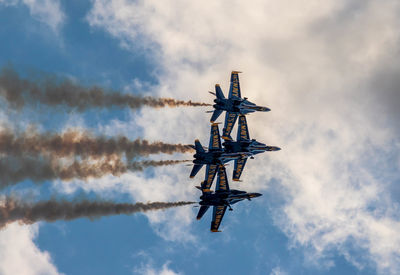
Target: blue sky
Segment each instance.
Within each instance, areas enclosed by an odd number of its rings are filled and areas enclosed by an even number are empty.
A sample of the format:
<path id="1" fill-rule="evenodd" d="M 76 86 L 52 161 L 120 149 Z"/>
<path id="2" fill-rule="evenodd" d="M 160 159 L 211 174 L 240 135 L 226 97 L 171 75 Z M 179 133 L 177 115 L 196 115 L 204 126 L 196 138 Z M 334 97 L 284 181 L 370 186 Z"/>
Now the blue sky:
<path id="1" fill-rule="evenodd" d="M 247 5 L 222 0 L 209 5 L 172 1 L 163 2 L 99 1 L 0 1 L 0 51 L 0 66 L 12 65 L 21 75 L 44 73 L 72 79 L 86 85 L 96 85 L 125 92 L 209 102 L 213 99 L 207 93 L 218 82 L 227 93 L 230 70 L 242 70 L 240 77 L 243 95 L 273 111 L 248 116 L 250 135 L 260 141 L 281 147 L 283 151 L 267 153 L 249 161 L 240 183 L 232 183 L 230 187 L 263 193 L 262 197 L 250 202 L 239 203 L 224 218 L 219 235 L 210 233 L 210 212 L 200 221 L 195 220 L 197 209 L 190 206 L 155 213 L 108 217 L 92 221 L 83 219 L 25 226 L 14 224 L 0 232 L 0 274 L 281 274 L 395 274 L 399 272 L 400 243 L 399 188 L 400 148 L 397 105 L 400 88 L 397 81 L 400 70 L 393 64 L 399 54 L 399 4 L 394 1 L 326 1 L 325 5 L 316 1 L 265 1 L 255 1 Z M 8 109 L 2 101 L 1 122 L 21 130 L 34 123 L 40 131 L 49 130 L 60 132 L 73 128 L 84 129 L 107 136 L 124 135 L 133 139 L 138 137 L 169 142 L 191 143 L 197 137 L 204 144 L 208 142 L 209 117 L 204 108 L 150 109 L 135 110 L 112 108 L 79 112 L 42 106 L 17 111 Z M 191 168 L 182 165 L 149 169 L 142 173 L 128 173 L 119 177 L 108 176 L 98 179 L 47 182 L 40 186 L 26 182 L 3 191 L 37 195 L 44 198 L 54 193 L 71 199 L 82 194 L 121 202 L 195 200 L 200 193 L 193 187 L 201 181 L 202 170 L 194 181 L 187 178 Z M 382 74 L 386 76 L 384 90 L 377 92 Z M 191 155 L 175 154 L 172 159 L 188 159 Z M 165 159 L 171 155 L 159 155 L 150 158 Z"/>

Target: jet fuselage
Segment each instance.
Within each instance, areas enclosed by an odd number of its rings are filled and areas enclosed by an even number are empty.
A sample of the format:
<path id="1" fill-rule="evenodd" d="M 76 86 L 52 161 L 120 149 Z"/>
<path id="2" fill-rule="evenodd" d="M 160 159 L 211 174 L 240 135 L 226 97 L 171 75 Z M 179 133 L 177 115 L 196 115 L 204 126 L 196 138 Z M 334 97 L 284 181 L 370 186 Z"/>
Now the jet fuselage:
<path id="1" fill-rule="evenodd" d="M 257 111 L 266 112 L 271 110 L 268 107 L 258 106 L 251 102 L 246 99 L 244 99 L 235 97 L 231 99 L 223 98 L 218 98 L 214 99 L 215 104 L 212 106 L 216 109 L 234 113 L 242 114 L 246 114 L 251 113 Z"/>
<path id="2" fill-rule="evenodd" d="M 276 151 L 280 150 L 280 148 L 275 146 L 268 146 L 262 143 L 257 141 L 254 139 L 250 140 L 232 141 L 224 141 L 223 145 L 227 153 L 247 153 L 250 155 L 254 155 L 265 152 L 266 151 Z"/>
<path id="3" fill-rule="evenodd" d="M 223 150 L 210 150 L 206 152 L 195 152 L 197 153 L 193 155 L 194 158 L 193 163 L 198 164 L 223 164 L 229 162 L 229 161 L 237 159 L 241 157 L 241 154 L 237 153 L 227 153 Z"/>
<path id="4" fill-rule="evenodd" d="M 229 206 L 245 199 L 251 200 L 251 198 L 253 198 L 261 196 L 263 194 L 257 193 L 248 193 L 244 191 L 236 190 L 232 189 L 228 191 L 217 191 L 214 193 L 205 193 L 200 197 L 201 201 L 199 203 L 200 205 L 209 206 Z"/>

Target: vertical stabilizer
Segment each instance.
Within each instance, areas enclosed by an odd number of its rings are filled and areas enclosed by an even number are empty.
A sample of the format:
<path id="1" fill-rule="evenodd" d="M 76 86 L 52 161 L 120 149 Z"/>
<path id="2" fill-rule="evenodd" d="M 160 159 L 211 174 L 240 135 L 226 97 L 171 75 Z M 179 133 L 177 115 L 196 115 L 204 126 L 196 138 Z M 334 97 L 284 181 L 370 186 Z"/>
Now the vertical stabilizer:
<path id="1" fill-rule="evenodd" d="M 216 84 L 215 87 L 216 93 L 216 97 L 219 99 L 225 99 L 224 95 L 220 86 L 218 85 L 220 84 Z"/>
<path id="2" fill-rule="evenodd" d="M 195 142 L 195 147 L 196 153 L 204 153 L 205 151 L 203 147 L 198 139 L 196 139 Z"/>

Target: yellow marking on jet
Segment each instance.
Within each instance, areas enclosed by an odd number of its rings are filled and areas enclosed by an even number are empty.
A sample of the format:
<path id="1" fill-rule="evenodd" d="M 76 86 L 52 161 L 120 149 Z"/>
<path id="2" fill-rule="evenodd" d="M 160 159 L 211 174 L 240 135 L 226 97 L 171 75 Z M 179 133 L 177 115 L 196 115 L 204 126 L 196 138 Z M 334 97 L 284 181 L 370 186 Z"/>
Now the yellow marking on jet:
<path id="1" fill-rule="evenodd" d="M 213 175 L 212 174 L 208 176 L 207 180 L 207 184 L 211 184 L 213 179 Z"/>
<path id="2" fill-rule="evenodd" d="M 240 132 L 242 137 L 248 136 L 246 134 L 246 128 L 244 127 L 242 127 L 241 132 Z"/>
<path id="3" fill-rule="evenodd" d="M 215 225 L 216 225 L 220 224 L 222 217 L 223 211 L 224 213 L 223 209 L 221 209 L 217 208 L 216 212 Z"/>
<path id="4" fill-rule="evenodd" d="M 218 138 L 217 136 L 214 136 L 212 145 L 213 145 L 214 148 L 218 148 L 219 147 L 219 143 Z"/>

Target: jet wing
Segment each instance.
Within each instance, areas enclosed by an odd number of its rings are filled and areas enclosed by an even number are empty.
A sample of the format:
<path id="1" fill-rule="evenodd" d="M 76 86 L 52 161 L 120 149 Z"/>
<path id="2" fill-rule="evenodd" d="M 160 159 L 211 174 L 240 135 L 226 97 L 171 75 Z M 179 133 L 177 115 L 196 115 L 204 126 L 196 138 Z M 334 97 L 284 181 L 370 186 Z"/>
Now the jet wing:
<path id="1" fill-rule="evenodd" d="M 194 165 L 190 174 L 190 178 L 194 178 L 201 168 L 202 168 L 203 164 L 194 164 Z"/>
<path id="2" fill-rule="evenodd" d="M 237 71 L 232 71 L 231 75 L 230 86 L 229 95 L 229 99 L 231 99 L 233 97 L 241 98 L 240 86 L 239 81 L 238 73 L 241 73 Z"/>
<path id="3" fill-rule="evenodd" d="M 223 111 L 224 110 L 217 109 L 215 110 L 214 111 L 210 120 L 211 123 L 214 123 L 221 114 Z"/>
<path id="4" fill-rule="evenodd" d="M 200 220 L 207 211 L 209 208 L 209 206 L 204 206 L 204 205 L 200 207 L 197 217 L 197 220 Z"/>
<path id="5" fill-rule="evenodd" d="M 226 170 L 224 166 L 222 165 L 221 164 L 218 171 L 217 184 L 215 189 L 217 193 L 217 191 L 230 191 L 229 186 L 227 178 Z"/>
<path id="6" fill-rule="evenodd" d="M 248 127 L 247 122 L 245 115 L 241 114 L 242 115 L 239 115 L 238 129 L 237 134 L 237 141 L 244 140 L 250 140 Z"/>
<path id="7" fill-rule="evenodd" d="M 220 225 L 226 210 L 227 206 L 214 206 L 213 209 L 213 218 L 211 224 L 211 231 L 214 232 L 220 232 L 218 229 Z"/>
<path id="8" fill-rule="evenodd" d="M 244 169 L 245 163 L 246 165 L 247 158 L 239 158 L 241 159 L 236 159 L 234 163 L 233 180 L 235 181 L 239 181 L 241 175 Z"/>
<path id="9" fill-rule="evenodd" d="M 218 125 L 217 123 L 213 123 L 211 126 L 210 138 L 209 145 L 209 150 L 213 150 L 220 149 L 222 148 Z"/>
<path id="10" fill-rule="evenodd" d="M 210 164 L 212 165 L 207 165 L 206 169 L 205 178 L 204 182 L 202 184 L 202 188 L 203 192 L 209 192 L 213 182 L 218 169 L 218 166 L 216 165 Z"/>
<path id="11" fill-rule="evenodd" d="M 238 116 L 238 114 L 230 112 L 226 112 L 225 118 L 225 122 L 223 131 L 223 135 L 222 138 L 226 140 L 232 140 L 231 136 L 230 135 L 231 133 Z"/>

